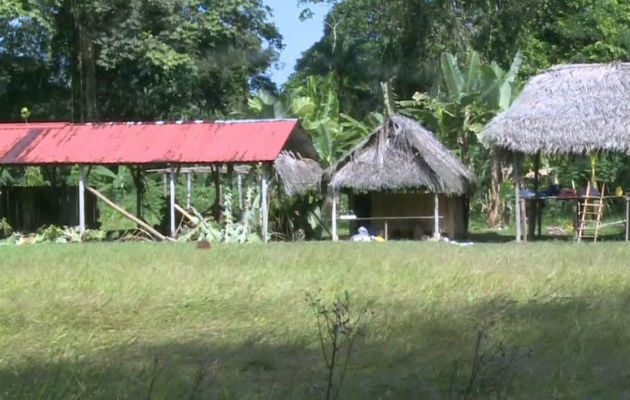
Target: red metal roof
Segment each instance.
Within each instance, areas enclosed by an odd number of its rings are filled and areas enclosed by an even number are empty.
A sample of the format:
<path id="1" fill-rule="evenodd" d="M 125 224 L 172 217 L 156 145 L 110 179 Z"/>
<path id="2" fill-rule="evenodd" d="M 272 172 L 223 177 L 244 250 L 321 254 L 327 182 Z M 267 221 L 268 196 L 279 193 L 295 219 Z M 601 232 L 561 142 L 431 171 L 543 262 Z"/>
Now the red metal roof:
<path id="1" fill-rule="evenodd" d="M 302 133 L 297 120 L 258 120 L 252 121 L 201 122 L 181 123 L 114 123 L 92 124 L 50 123 L 36 124 L 0 124 L 0 164 L 128 164 L 248 162 L 273 161 L 284 148 L 292 134 Z"/>

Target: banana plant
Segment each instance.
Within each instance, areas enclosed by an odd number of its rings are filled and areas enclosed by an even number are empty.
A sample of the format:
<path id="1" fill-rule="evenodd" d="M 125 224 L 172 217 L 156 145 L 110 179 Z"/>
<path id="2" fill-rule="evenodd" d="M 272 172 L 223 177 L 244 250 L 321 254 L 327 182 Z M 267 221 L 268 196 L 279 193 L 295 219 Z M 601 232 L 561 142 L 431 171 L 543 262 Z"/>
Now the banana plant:
<path id="1" fill-rule="evenodd" d="M 331 73 L 324 77 L 311 76 L 307 78 L 305 86 L 295 91 L 292 103 L 292 110 L 299 117 L 304 127 L 310 134 L 322 162 L 326 166 L 332 164 L 345 154 L 353 146 L 370 132 L 373 123 L 383 119 L 382 115 L 374 113 L 370 115 L 366 124 L 340 112 L 338 92 L 338 87 L 335 75 Z"/>
<path id="2" fill-rule="evenodd" d="M 440 62 L 442 77 L 446 91 L 446 100 L 467 104 L 473 101 L 481 102 L 491 110 L 502 111 L 508 108 L 517 93 L 515 86 L 517 76 L 523 61 L 522 55 L 519 51 L 515 56 L 508 71 L 504 71 L 494 60 L 488 64 L 482 64 L 479 55 L 476 51 L 470 51 L 467 56 L 463 71 L 459 66 L 457 58 L 451 53 L 442 54 Z"/>
<path id="3" fill-rule="evenodd" d="M 460 157 L 478 176 L 482 176 L 488 167 L 487 158 L 469 157 L 470 146 L 479 146 L 479 139 L 484 126 L 494 115 L 507 109 L 518 92 L 517 76 L 522 63 L 522 56 L 520 52 L 516 54 L 509 69 L 505 71 L 495 62 L 483 63 L 477 52 L 472 51 L 467 54 L 465 62 L 461 66 L 455 56 L 449 53 L 442 54 L 440 62 L 441 84 L 433 94 L 417 93 L 409 100 L 398 102 L 402 112 L 418 118 L 430 128 L 432 128 L 449 147 L 458 147 Z M 500 192 L 502 178 L 497 174 L 491 173 L 491 206 L 488 210 L 502 210 Z M 494 211 L 489 214 L 488 221 L 498 221 L 506 218 L 496 215 Z M 499 171 L 498 160 L 492 157 L 492 171 Z"/>
<path id="4" fill-rule="evenodd" d="M 321 163 L 325 166 L 332 164 L 344 154 L 363 137 L 369 133 L 372 124 L 376 121 L 382 121 L 382 114 L 373 114 L 367 119 L 369 123 L 365 124 L 341 113 L 338 92 L 338 86 L 334 73 L 323 77 L 313 76 L 307 76 L 305 84 L 290 91 L 281 96 L 276 96 L 268 92 L 260 91 L 248 99 L 248 107 L 251 113 L 259 117 L 268 117 L 272 116 L 275 118 L 298 117 L 304 129 L 309 133 L 320 158 Z"/>
<path id="5" fill-rule="evenodd" d="M 443 53 L 440 60 L 441 82 L 435 93 L 415 93 L 411 100 L 399 102 L 402 112 L 416 116 L 436 130 L 441 139 L 452 145 L 457 145 L 460 149 L 460 156 L 466 161 L 468 149 L 471 139 L 478 139 L 485 124 L 492 116 L 508 108 L 517 93 L 516 79 L 522 63 L 522 56 L 520 52 L 516 54 L 508 71 L 504 71 L 496 62 L 483 64 L 477 51 L 470 51 L 467 56 L 465 63 L 460 67 L 457 57 L 450 53 Z"/>

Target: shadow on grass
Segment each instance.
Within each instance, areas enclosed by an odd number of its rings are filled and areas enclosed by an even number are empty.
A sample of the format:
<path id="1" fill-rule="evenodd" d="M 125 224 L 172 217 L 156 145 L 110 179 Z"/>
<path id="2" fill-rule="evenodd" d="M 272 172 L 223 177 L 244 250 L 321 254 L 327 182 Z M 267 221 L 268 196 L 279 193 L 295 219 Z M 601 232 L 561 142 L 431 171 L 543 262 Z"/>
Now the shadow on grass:
<path id="1" fill-rule="evenodd" d="M 469 233 L 467 240 L 474 242 L 485 243 L 506 243 L 514 241 L 514 235 L 509 235 L 505 233 L 501 233 L 493 231 L 478 231 Z"/>
<path id="2" fill-rule="evenodd" d="M 513 233 L 498 232 L 494 231 L 477 231 L 469 233 L 467 240 L 480 243 L 507 243 L 515 241 L 515 234 Z M 543 234 L 540 236 L 530 237 L 528 241 L 535 242 L 574 242 L 576 238 L 572 235 L 557 235 Z M 625 241 L 625 233 L 613 232 L 604 232 L 598 236 L 598 242 L 618 242 Z M 590 243 L 593 240 L 589 240 Z"/>
<path id="3" fill-rule="evenodd" d="M 366 334 L 357 342 L 341 397 L 362 399 L 401 398 L 455 399 L 464 398 L 524 398 L 630 398 L 630 322 L 627 317 L 630 306 L 630 294 L 623 292 L 604 296 L 568 297 L 552 293 L 520 304 L 508 298 L 498 298 L 437 313 L 419 310 L 417 304 L 392 304 L 373 311 L 377 317 L 365 323 Z M 295 338 L 233 338 L 234 346 L 218 346 L 203 338 L 162 344 L 138 343 L 101 350 L 72 359 L 62 359 L 44 364 L 29 360 L 0 371 L 0 398 L 13 399 L 243 399 L 323 398 L 325 371 L 315 337 Z M 484 337 L 475 357 L 475 346 L 481 332 Z M 471 381 L 475 363 L 479 366 L 476 377 Z"/>

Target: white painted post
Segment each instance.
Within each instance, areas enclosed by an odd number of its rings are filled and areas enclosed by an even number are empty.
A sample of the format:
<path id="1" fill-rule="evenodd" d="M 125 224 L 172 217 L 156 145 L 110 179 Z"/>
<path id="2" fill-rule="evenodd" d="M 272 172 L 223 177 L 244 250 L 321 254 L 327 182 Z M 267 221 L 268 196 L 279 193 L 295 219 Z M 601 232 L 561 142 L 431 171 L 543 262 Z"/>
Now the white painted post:
<path id="1" fill-rule="evenodd" d="M 434 235 L 433 233 L 434 238 L 439 239 L 440 237 L 440 230 L 439 209 L 439 194 L 435 192 L 434 197 Z"/>
<path id="2" fill-rule="evenodd" d="M 520 180 L 518 172 L 518 167 L 516 161 L 515 161 L 513 166 L 515 186 L 515 212 L 516 234 L 516 242 L 521 242 L 522 237 L 521 232 L 521 211 L 520 188 Z"/>
<path id="3" fill-rule="evenodd" d="M 238 196 L 239 204 L 239 208 L 242 209 L 243 207 L 242 185 L 242 175 L 238 173 L 237 178 Z"/>
<path id="4" fill-rule="evenodd" d="M 263 170 L 261 174 L 261 201 L 262 223 L 262 231 L 263 241 L 266 243 L 268 240 L 268 201 L 267 197 L 268 185 L 266 173 L 263 166 Z"/>
<path id="5" fill-rule="evenodd" d="M 333 192 L 332 201 L 331 219 L 332 227 L 332 239 L 333 241 L 337 241 L 339 240 L 337 232 L 337 208 L 338 196 L 337 192 Z"/>
<path id="6" fill-rule="evenodd" d="M 163 178 L 163 196 L 166 197 L 168 193 L 168 182 L 167 173 L 164 173 L 162 174 Z"/>
<path id="7" fill-rule="evenodd" d="M 170 167 L 170 199 L 169 203 L 170 215 L 170 231 L 171 237 L 174 237 L 176 232 L 175 223 L 175 174 L 174 167 Z"/>
<path id="8" fill-rule="evenodd" d="M 187 175 L 187 188 L 186 205 L 186 209 L 189 210 L 191 209 L 191 204 L 192 184 L 192 172 L 188 170 Z"/>
<path id="9" fill-rule="evenodd" d="M 80 233 L 86 232 L 85 231 L 85 192 L 84 173 L 83 166 L 79 164 L 79 223 Z"/>

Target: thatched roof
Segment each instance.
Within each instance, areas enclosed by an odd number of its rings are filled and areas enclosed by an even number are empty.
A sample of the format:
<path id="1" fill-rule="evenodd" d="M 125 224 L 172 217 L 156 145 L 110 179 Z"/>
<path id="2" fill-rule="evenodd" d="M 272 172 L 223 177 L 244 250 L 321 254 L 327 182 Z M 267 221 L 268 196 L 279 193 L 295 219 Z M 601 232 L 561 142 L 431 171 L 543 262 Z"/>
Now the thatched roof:
<path id="1" fill-rule="evenodd" d="M 539 151 L 546 153 L 582 153 L 600 150 L 630 153 L 630 63 L 612 63 L 610 64 L 581 64 L 556 66 L 531 79 L 509 109 L 496 117 L 486 126 L 483 139 L 485 143 L 514 152 L 534 154 Z"/>
<path id="2" fill-rule="evenodd" d="M 332 168 L 332 175 L 330 185 L 336 191 L 347 189 L 357 191 L 405 190 L 426 189 L 432 192 L 448 194 L 463 194 L 471 192 L 474 188 L 474 175 L 431 133 L 414 120 L 400 116 L 393 116 L 387 120 L 336 164 Z"/>
<path id="3" fill-rule="evenodd" d="M 274 167 L 281 179 L 286 193 L 291 196 L 304 194 L 310 189 L 318 189 L 320 184 L 323 171 L 318 162 L 309 158 L 305 158 L 288 151 L 283 151 L 276 159 L 274 163 Z"/>

